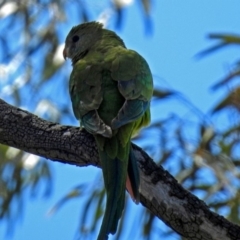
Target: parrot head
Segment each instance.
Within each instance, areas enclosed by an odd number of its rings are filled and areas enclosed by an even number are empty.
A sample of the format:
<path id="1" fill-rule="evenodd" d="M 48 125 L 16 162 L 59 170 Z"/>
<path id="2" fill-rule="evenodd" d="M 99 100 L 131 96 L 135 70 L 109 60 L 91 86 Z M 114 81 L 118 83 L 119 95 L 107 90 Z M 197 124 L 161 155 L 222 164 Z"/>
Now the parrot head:
<path id="1" fill-rule="evenodd" d="M 73 27 L 67 36 L 65 42 L 65 46 L 63 51 L 63 55 L 64 59 L 68 58 L 72 59 L 73 63 L 77 60 L 81 59 L 88 51 L 92 46 L 101 36 L 102 29 L 103 25 L 101 23 L 95 22 L 87 22 L 89 23 L 84 23 Z"/>

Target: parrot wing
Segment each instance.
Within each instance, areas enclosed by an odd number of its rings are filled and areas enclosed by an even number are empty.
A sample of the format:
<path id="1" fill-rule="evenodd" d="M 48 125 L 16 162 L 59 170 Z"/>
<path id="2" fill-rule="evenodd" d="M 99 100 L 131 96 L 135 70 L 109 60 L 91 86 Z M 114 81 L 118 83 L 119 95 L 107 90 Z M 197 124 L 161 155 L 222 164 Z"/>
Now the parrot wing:
<path id="1" fill-rule="evenodd" d="M 103 99 L 102 94 L 102 90 L 101 86 L 102 82 L 101 67 L 98 65 L 94 64 L 89 61 L 82 60 L 77 62 L 71 74 L 69 83 L 70 93 L 74 113 L 76 118 L 81 120 L 81 124 L 85 127 L 87 131 L 93 134 L 100 134 L 108 138 L 112 136 L 112 132 L 111 128 L 102 121 L 98 114 L 97 110 L 101 104 Z"/>
<path id="2" fill-rule="evenodd" d="M 118 82 L 118 87 L 119 91 L 125 99 L 125 101 L 122 107 L 119 111 L 117 116 L 112 120 L 112 129 L 116 129 L 128 123 L 136 120 L 143 116 L 146 111 L 149 107 L 150 101 L 152 95 L 153 87 L 153 82 L 151 73 L 148 65 L 144 58 L 142 58 L 136 51 L 121 48 L 117 53 L 111 67 L 111 75 L 113 79 Z"/>

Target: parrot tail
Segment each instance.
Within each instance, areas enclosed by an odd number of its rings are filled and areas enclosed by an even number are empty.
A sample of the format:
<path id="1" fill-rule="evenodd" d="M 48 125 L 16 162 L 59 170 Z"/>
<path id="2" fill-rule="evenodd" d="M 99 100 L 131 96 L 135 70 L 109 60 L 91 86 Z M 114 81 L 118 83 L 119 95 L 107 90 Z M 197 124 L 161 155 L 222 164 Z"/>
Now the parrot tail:
<path id="1" fill-rule="evenodd" d="M 102 151 L 99 151 L 102 167 L 105 185 L 107 197 L 105 213 L 103 219 L 101 227 L 100 232 L 97 239 L 100 240 L 104 240 L 108 239 L 108 233 L 114 234 L 117 230 L 118 222 L 121 217 L 124 208 L 125 200 L 125 192 L 126 186 L 127 172 L 128 164 L 124 161 L 117 158 L 111 159 L 108 154 Z"/>
<path id="2" fill-rule="evenodd" d="M 133 151 L 132 147 L 130 147 L 130 151 L 128 163 L 128 174 L 127 178 L 126 187 L 131 197 L 136 204 L 138 204 L 140 199 L 139 190 L 140 180 L 138 167 L 136 158 Z"/>
<path id="3" fill-rule="evenodd" d="M 106 207 L 100 231 L 97 240 L 104 240 L 108 239 L 108 233 L 114 234 L 117 230 L 118 222 L 121 217 L 124 208 L 125 200 L 125 195 L 126 185 L 128 191 L 136 203 L 140 202 L 139 201 L 139 175 L 137 163 L 130 141 L 123 145 L 119 142 L 118 137 L 113 137 L 110 139 L 104 138 L 98 135 L 95 135 L 95 139 L 97 143 L 99 155 L 102 167 L 107 199 L 106 200 Z"/>

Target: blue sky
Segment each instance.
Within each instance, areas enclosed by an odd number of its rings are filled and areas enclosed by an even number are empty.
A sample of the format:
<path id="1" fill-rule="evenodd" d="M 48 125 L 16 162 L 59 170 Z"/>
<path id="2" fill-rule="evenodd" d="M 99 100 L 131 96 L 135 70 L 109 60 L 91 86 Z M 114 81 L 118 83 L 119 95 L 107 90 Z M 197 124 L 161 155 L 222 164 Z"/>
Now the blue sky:
<path id="1" fill-rule="evenodd" d="M 174 0 L 160 1 L 154 0 L 151 13 L 153 26 L 152 34 L 146 36 L 141 14 L 141 10 L 136 2 L 126 9 L 123 25 L 121 29 L 114 29 L 110 19 L 109 27 L 117 32 L 125 42 L 128 48 L 134 49 L 142 55 L 149 63 L 154 79 L 155 87 L 173 89 L 182 93 L 198 108 L 205 114 L 206 114 L 223 95 L 223 91 L 211 92 L 210 87 L 228 73 L 234 62 L 239 56 L 240 51 L 239 48 L 231 47 L 218 52 L 200 60 L 196 59 L 194 55 L 217 42 L 211 41 L 206 37 L 210 33 L 239 33 L 240 13 L 239 15 L 240 3 L 238 0 L 226 1 L 222 0 L 216 1 L 211 1 L 207 0 L 197 1 L 188 0 L 182 1 Z M 4 225 L 0 227 L 0 239 L 13 240 L 29 240 L 56 239 L 61 240 L 74 239 L 77 228 L 81 210 L 84 204 L 77 199 L 68 203 L 55 214 L 51 217 L 47 216 L 48 210 L 65 194 L 72 188 L 82 182 L 94 180 L 96 175 L 101 171 L 92 167 L 84 168 L 79 168 L 58 163 L 51 163 L 51 169 L 53 170 L 54 184 L 53 192 L 50 198 L 38 198 L 34 201 L 30 199 L 23 206 L 23 217 L 17 223 L 14 229 L 15 233 L 11 236 L 6 236 Z M 163 118 L 169 114 L 174 113 L 184 116 L 188 116 L 189 109 L 186 108 L 183 103 L 174 99 L 169 101 L 166 105 L 161 102 L 161 112 L 153 110 L 157 109 L 153 105 L 152 115 L 153 121 Z M 62 29 L 61 35 L 65 36 L 72 26 L 69 25 Z M 165 229 L 165 225 L 160 222 L 155 226 Z M 66 63 L 66 69 L 68 69 L 70 75 L 70 63 Z M 132 204 L 135 212 L 142 206 L 135 206 Z M 76 125 L 77 121 L 71 124 Z M 61 124 L 69 124 L 69 122 L 63 123 Z M 75 26 L 78 22 L 73 23 Z M 216 118 L 216 122 L 220 121 Z"/>

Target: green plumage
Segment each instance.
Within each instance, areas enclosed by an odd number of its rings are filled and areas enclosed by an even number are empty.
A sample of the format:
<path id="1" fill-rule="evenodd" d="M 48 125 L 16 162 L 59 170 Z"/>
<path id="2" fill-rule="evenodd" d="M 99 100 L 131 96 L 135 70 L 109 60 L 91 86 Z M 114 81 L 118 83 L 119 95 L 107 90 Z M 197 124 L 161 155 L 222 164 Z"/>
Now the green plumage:
<path id="1" fill-rule="evenodd" d="M 128 50 L 121 39 L 113 32 L 102 28 L 101 24 L 95 22 L 91 22 L 76 26 L 71 30 L 66 39 L 66 43 L 64 51 L 64 57 L 68 57 L 72 59 L 73 65 L 73 70 L 71 74 L 69 85 L 70 94 L 74 113 L 76 117 L 87 131 L 94 135 L 97 144 L 102 167 L 107 197 L 106 209 L 98 240 L 103 240 L 108 238 L 108 234 L 116 232 L 118 223 L 124 208 L 125 194 L 127 175 L 130 179 L 132 192 L 136 202 L 139 202 L 139 175 L 136 160 L 131 145 L 131 136 L 139 131 L 141 127 L 146 126 L 150 121 L 150 109 L 149 107 L 153 89 L 152 82 L 152 76 L 147 63 L 139 54 L 132 50 Z"/>

